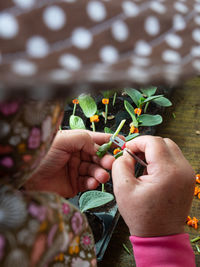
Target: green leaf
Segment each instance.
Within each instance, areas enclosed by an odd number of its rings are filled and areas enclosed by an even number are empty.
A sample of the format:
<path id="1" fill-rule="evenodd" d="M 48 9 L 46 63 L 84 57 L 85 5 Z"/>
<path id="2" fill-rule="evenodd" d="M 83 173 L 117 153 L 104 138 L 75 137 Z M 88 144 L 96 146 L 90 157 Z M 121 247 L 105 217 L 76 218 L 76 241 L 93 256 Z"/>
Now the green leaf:
<path id="1" fill-rule="evenodd" d="M 128 89 L 125 89 L 125 91 L 131 98 L 137 107 L 139 107 L 139 100 L 144 97 L 142 95 L 138 90 L 135 89 L 131 89 L 130 87 L 130 89 L 126 88 Z"/>
<path id="2" fill-rule="evenodd" d="M 107 203 L 108 203 L 114 199 L 114 197 L 112 194 L 105 192 L 98 191 L 96 190 L 91 190 L 93 191 L 88 191 L 81 195 L 80 199 L 79 200 L 79 204 L 81 212 L 84 212 L 90 209 L 96 208 L 106 204 Z"/>
<path id="3" fill-rule="evenodd" d="M 104 97 L 104 98 L 108 98 L 112 97 L 115 92 L 114 90 L 104 90 L 106 91 L 101 91 L 101 92 Z"/>
<path id="4" fill-rule="evenodd" d="M 105 127 L 104 130 L 105 133 L 112 134 L 115 132 L 110 129 L 111 128 Z"/>
<path id="5" fill-rule="evenodd" d="M 71 115 L 70 117 L 69 124 L 71 129 L 86 129 L 86 128 L 82 119 L 83 118 L 78 117 L 80 116 Z"/>
<path id="6" fill-rule="evenodd" d="M 128 112 L 132 119 L 133 125 L 136 127 L 138 127 L 138 122 L 135 115 L 133 106 L 127 101 L 125 99 L 124 104 L 125 108 L 127 112 Z"/>
<path id="7" fill-rule="evenodd" d="M 144 95 L 147 95 L 145 96 L 149 97 L 155 94 L 157 89 L 157 87 L 151 86 L 152 87 L 144 88 L 140 89 Z"/>
<path id="8" fill-rule="evenodd" d="M 145 99 L 143 103 L 145 103 L 158 99 L 162 97 L 164 95 L 158 95 L 154 96 L 151 96 Z"/>
<path id="9" fill-rule="evenodd" d="M 168 99 L 164 97 L 161 97 L 152 101 L 161 106 L 167 107 L 172 106 L 172 102 Z"/>
<path id="10" fill-rule="evenodd" d="M 130 135 L 129 135 L 125 137 L 125 141 L 127 142 L 137 137 L 138 135 L 139 137 L 139 133 L 135 133 Z"/>
<path id="11" fill-rule="evenodd" d="M 154 115 L 144 114 L 139 116 L 140 122 L 140 126 L 152 126 L 157 125 L 161 123 L 162 123 L 162 117 L 159 115 Z"/>
<path id="12" fill-rule="evenodd" d="M 94 99 L 89 95 L 83 94 L 78 97 L 79 103 L 80 106 L 84 114 L 87 118 L 89 118 L 94 115 L 97 111 L 97 106 Z"/>

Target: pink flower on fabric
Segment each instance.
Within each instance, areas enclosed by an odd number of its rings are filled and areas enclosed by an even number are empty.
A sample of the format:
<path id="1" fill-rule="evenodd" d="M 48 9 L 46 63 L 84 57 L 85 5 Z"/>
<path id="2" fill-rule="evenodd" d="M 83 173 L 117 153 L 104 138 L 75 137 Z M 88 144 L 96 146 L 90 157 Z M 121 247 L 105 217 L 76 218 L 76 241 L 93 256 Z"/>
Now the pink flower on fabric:
<path id="1" fill-rule="evenodd" d="M 77 234 L 82 230 L 82 225 L 83 221 L 82 214 L 81 216 L 80 212 L 75 212 L 74 216 L 72 218 L 72 222 L 71 220 L 72 226 L 72 228 L 76 235 Z"/>
<path id="2" fill-rule="evenodd" d="M 41 137 L 40 129 L 39 129 L 35 127 L 31 130 L 31 133 L 29 137 L 28 143 L 28 147 L 31 149 L 35 149 L 39 147 L 40 143 Z"/>
<path id="3" fill-rule="evenodd" d="M 49 248 L 53 243 L 53 239 L 57 231 L 58 227 L 58 225 L 56 224 L 54 225 L 53 226 L 50 231 L 48 235 L 47 241 L 48 245 Z"/>
<path id="4" fill-rule="evenodd" d="M 4 115 L 8 116 L 13 114 L 16 113 L 19 107 L 19 102 L 15 101 L 11 101 L 11 102 L 4 103 L 0 103 L 0 110 Z"/>
<path id="5" fill-rule="evenodd" d="M 4 255 L 4 250 L 3 252 L 5 244 L 5 239 L 1 234 L 0 236 L 0 261 L 2 259 Z"/>
<path id="6" fill-rule="evenodd" d="M 94 243 L 92 235 L 88 232 L 86 234 L 85 232 L 82 236 L 80 241 L 83 248 L 87 250 L 90 250 L 93 246 L 94 248 Z"/>
<path id="7" fill-rule="evenodd" d="M 14 164 L 13 159 L 10 157 L 5 157 L 0 161 L 1 165 L 3 165 L 4 167 L 11 168 L 12 168 Z"/>
<path id="8" fill-rule="evenodd" d="M 63 203 L 62 206 L 62 212 L 66 215 L 68 215 L 70 211 L 70 208 L 68 204 L 67 203 Z"/>
<path id="9" fill-rule="evenodd" d="M 44 221 L 46 217 L 46 213 L 47 211 L 45 207 L 43 206 L 38 206 L 32 203 L 31 203 L 28 209 L 29 212 L 32 216 L 37 218 L 40 222 Z"/>

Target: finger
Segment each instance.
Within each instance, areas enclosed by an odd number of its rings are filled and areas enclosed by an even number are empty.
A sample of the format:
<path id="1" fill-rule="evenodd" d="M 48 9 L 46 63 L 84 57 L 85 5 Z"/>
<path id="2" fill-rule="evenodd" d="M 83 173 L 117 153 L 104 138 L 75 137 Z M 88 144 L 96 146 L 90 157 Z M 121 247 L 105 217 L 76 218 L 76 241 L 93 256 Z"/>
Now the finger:
<path id="1" fill-rule="evenodd" d="M 95 143 L 99 145 L 101 145 L 110 141 L 110 136 L 111 138 L 112 134 L 108 134 L 104 133 L 96 132 L 87 131 L 90 135 Z M 117 135 L 123 140 L 125 140 L 125 137 L 121 135 Z"/>
<path id="2" fill-rule="evenodd" d="M 66 131 L 58 132 L 52 146 L 57 149 L 70 153 L 81 151 L 83 151 L 91 155 L 95 155 L 97 149 L 96 148 L 94 142 L 88 132 L 83 130 L 68 130 Z"/>
<path id="3" fill-rule="evenodd" d="M 78 192 L 78 175 L 79 175 L 78 171 L 80 163 L 80 155 L 79 157 L 80 153 L 78 152 L 75 154 L 74 152 L 73 157 L 71 157 L 68 163 L 68 170 L 69 178 L 74 195 L 76 195 Z"/>
<path id="4" fill-rule="evenodd" d="M 170 155 L 168 148 L 165 142 L 162 137 L 145 136 L 141 136 L 129 142 L 127 142 L 126 147 L 130 149 L 133 153 L 143 152 L 145 155 L 146 160 L 148 164 L 150 163 L 154 163 L 160 161 L 168 159 Z"/>
<path id="5" fill-rule="evenodd" d="M 80 176 L 78 179 L 78 192 L 83 192 L 88 190 L 92 190 L 96 189 L 99 185 L 99 183 L 95 178 L 87 176 Z"/>
<path id="6" fill-rule="evenodd" d="M 112 171 L 112 175 L 114 190 L 116 196 L 122 194 L 126 195 L 131 191 L 133 190 L 135 186 L 138 182 L 136 179 L 135 174 L 135 162 L 133 158 L 127 153 L 125 153 L 125 154 L 116 160 L 113 164 Z"/>
<path id="7" fill-rule="evenodd" d="M 183 155 L 180 149 L 177 144 L 170 139 L 169 138 L 165 138 L 163 139 L 168 147 L 169 151 L 177 156 L 182 157 Z"/>
<path id="8" fill-rule="evenodd" d="M 93 163 L 94 161 L 97 165 L 98 164 L 104 168 L 104 169 L 111 170 L 113 162 L 115 161 L 115 158 L 111 155 L 107 154 L 102 158 L 97 157 L 99 156 L 94 156 L 92 157 Z"/>
<path id="9" fill-rule="evenodd" d="M 105 183 L 109 180 L 110 176 L 108 172 L 101 167 L 99 165 L 87 162 L 83 162 L 80 164 L 79 171 L 79 175 L 84 176 L 89 176 L 94 177 L 97 181 L 101 183 Z"/>

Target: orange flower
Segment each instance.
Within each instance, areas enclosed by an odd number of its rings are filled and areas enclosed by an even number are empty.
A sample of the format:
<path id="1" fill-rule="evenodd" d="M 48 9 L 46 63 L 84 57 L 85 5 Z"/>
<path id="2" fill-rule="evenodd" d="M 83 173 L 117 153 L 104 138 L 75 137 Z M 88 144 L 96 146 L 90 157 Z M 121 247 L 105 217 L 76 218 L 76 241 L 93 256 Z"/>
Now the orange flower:
<path id="1" fill-rule="evenodd" d="M 141 115 L 142 111 L 142 109 L 140 108 L 135 108 L 134 110 L 135 114 L 140 115 Z"/>
<path id="2" fill-rule="evenodd" d="M 195 196 L 199 194 L 200 192 L 200 188 L 197 186 L 195 186 L 194 196 L 195 194 Z"/>
<path id="3" fill-rule="evenodd" d="M 78 254 L 80 249 L 79 246 L 80 241 L 80 237 L 78 236 L 75 237 L 75 238 L 71 243 L 69 247 L 69 253 L 70 255 L 74 254 Z"/>
<path id="4" fill-rule="evenodd" d="M 77 99 L 73 99 L 72 102 L 74 104 L 79 104 L 79 100 Z"/>
<path id="5" fill-rule="evenodd" d="M 190 226 L 191 226 L 195 229 L 199 228 L 198 227 L 198 222 L 199 220 L 195 217 L 191 218 L 189 215 L 187 218 L 187 225 Z"/>
<path id="6" fill-rule="evenodd" d="M 55 257 L 54 260 L 56 261 L 60 261 L 60 262 L 64 261 L 64 255 L 65 254 L 61 253 Z"/>
<path id="7" fill-rule="evenodd" d="M 99 116 L 97 115 L 92 115 L 94 116 L 90 117 L 90 121 L 91 123 L 94 122 L 99 122 Z"/>
<path id="8" fill-rule="evenodd" d="M 103 98 L 102 101 L 102 103 L 106 105 L 107 104 L 109 104 L 109 99 L 107 98 Z"/>
<path id="9" fill-rule="evenodd" d="M 196 183 L 199 183 L 200 185 L 200 174 L 196 174 Z"/>
<path id="10" fill-rule="evenodd" d="M 114 148 L 113 154 L 115 155 L 123 150 L 119 149 L 121 148 L 116 148 L 115 150 Z"/>
<path id="11" fill-rule="evenodd" d="M 130 129 L 130 133 L 132 134 L 135 133 L 139 133 L 139 129 L 136 127 L 135 127 L 132 125 Z"/>

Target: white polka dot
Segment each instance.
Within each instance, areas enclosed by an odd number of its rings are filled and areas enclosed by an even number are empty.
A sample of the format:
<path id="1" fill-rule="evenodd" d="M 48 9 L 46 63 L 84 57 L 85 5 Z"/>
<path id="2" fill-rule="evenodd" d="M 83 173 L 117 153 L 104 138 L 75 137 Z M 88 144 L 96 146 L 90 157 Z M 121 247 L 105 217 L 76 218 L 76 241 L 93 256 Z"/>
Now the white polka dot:
<path id="1" fill-rule="evenodd" d="M 65 70 L 61 69 L 56 69 L 52 71 L 49 73 L 50 78 L 53 80 L 57 81 L 61 81 L 69 79 L 71 75 L 70 74 L 70 73 Z"/>
<path id="2" fill-rule="evenodd" d="M 117 21 L 113 23 L 111 29 L 113 37 L 118 41 L 121 42 L 125 41 L 128 37 L 129 33 L 127 25 L 122 21 Z"/>
<path id="3" fill-rule="evenodd" d="M 134 56 L 131 60 L 132 64 L 143 67 L 148 66 L 149 66 L 151 62 L 149 58 L 145 58 L 139 57 Z"/>
<path id="4" fill-rule="evenodd" d="M 81 65 L 81 62 L 78 57 L 75 56 L 71 54 L 64 54 L 60 56 L 59 61 L 60 65 L 72 71 L 76 71 L 80 69 Z"/>
<path id="5" fill-rule="evenodd" d="M 186 5 L 182 3 L 178 2 L 175 2 L 174 4 L 174 8 L 179 12 L 183 13 L 187 13 L 188 11 L 188 9 Z"/>
<path id="6" fill-rule="evenodd" d="M 196 16 L 194 19 L 195 23 L 198 25 L 200 25 L 200 16 Z"/>
<path id="7" fill-rule="evenodd" d="M 173 84 L 177 83 L 178 80 L 181 72 L 181 67 L 178 65 L 167 65 L 164 70 L 164 74 L 165 78 L 166 79 L 168 83 Z"/>
<path id="8" fill-rule="evenodd" d="M 200 43 L 200 29 L 194 29 L 192 33 L 192 36 L 195 41 L 199 43 Z"/>
<path id="9" fill-rule="evenodd" d="M 122 3 L 122 7 L 124 14 L 128 17 L 134 17 L 138 15 L 139 13 L 139 7 L 134 3 L 130 1 L 125 1 Z"/>
<path id="10" fill-rule="evenodd" d="M 50 28 L 52 30 L 57 30 L 61 29 L 64 25 L 66 21 L 66 17 L 65 13 L 60 7 L 56 6 L 51 6 L 46 8 L 43 14 L 43 17 L 44 21 L 48 28 Z"/>
<path id="11" fill-rule="evenodd" d="M 157 18 L 153 16 L 149 16 L 145 21 L 145 29 L 146 31 L 149 35 L 154 36 L 158 34 L 160 30 L 160 26 L 159 22 Z"/>
<path id="12" fill-rule="evenodd" d="M 39 36 L 32 36 L 27 42 L 26 46 L 27 52 L 31 57 L 40 58 L 44 57 L 48 54 L 49 50 L 49 48 L 48 44 L 44 38 Z"/>
<path id="13" fill-rule="evenodd" d="M 167 34 L 165 38 L 166 41 L 169 46 L 171 46 L 171 47 L 176 49 L 181 47 L 182 45 L 182 40 L 178 35 L 172 34 Z"/>
<path id="14" fill-rule="evenodd" d="M 142 68 L 138 67 L 132 67 L 128 69 L 128 75 L 131 79 L 132 80 L 143 84 L 148 82 L 150 77 L 149 73 L 147 73 L 147 71 Z"/>
<path id="15" fill-rule="evenodd" d="M 21 76 L 29 76 L 33 75 L 37 72 L 37 68 L 35 64 L 29 61 L 21 59 L 22 60 L 19 60 L 15 61 L 12 65 L 12 71 Z"/>
<path id="16" fill-rule="evenodd" d="M 194 7 L 195 11 L 199 13 L 200 11 L 200 4 L 196 4 Z"/>
<path id="17" fill-rule="evenodd" d="M 185 29 L 186 25 L 184 18 L 180 15 L 178 14 L 176 14 L 173 19 L 173 28 L 177 31 Z"/>
<path id="18" fill-rule="evenodd" d="M 30 8 L 34 5 L 35 1 L 36 0 L 13 0 L 14 3 L 21 8 L 26 9 Z"/>
<path id="19" fill-rule="evenodd" d="M 72 34 L 72 44 L 78 48 L 83 49 L 87 49 L 92 44 L 93 38 L 89 30 L 88 30 L 84 28 L 77 28 L 77 30 L 76 28 Z"/>
<path id="20" fill-rule="evenodd" d="M 193 67 L 197 70 L 200 71 L 200 60 L 195 60 L 193 63 Z"/>
<path id="21" fill-rule="evenodd" d="M 142 41 L 138 41 L 136 44 L 134 52 L 139 55 L 142 56 L 148 56 L 150 55 L 152 51 L 152 47 L 146 42 L 141 40 Z"/>
<path id="22" fill-rule="evenodd" d="M 160 14 L 164 14 L 166 11 L 166 9 L 164 5 L 156 1 L 154 1 L 150 3 L 150 5 L 151 9 Z"/>
<path id="23" fill-rule="evenodd" d="M 162 57 L 164 61 L 172 63 L 176 63 L 180 62 L 181 58 L 178 52 L 171 50 L 167 50 L 163 52 Z"/>
<path id="24" fill-rule="evenodd" d="M 191 55 L 195 57 L 200 57 L 200 46 L 194 46 L 196 47 L 192 47 L 191 50 Z"/>
<path id="25" fill-rule="evenodd" d="M 104 20 L 106 16 L 106 11 L 105 7 L 103 3 L 99 1 L 90 1 L 87 6 L 87 12 L 88 16 L 94 21 L 98 21 L 97 22 Z"/>
<path id="26" fill-rule="evenodd" d="M 18 32 L 18 24 L 15 18 L 15 17 L 10 14 L 6 13 L 2 13 L 1 15 L 0 13 L 0 37 L 6 39 L 10 39 L 14 37 L 15 37 Z"/>
<path id="27" fill-rule="evenodd" d="M 100 51 L 100 57 L 102 61 L 106 63 L 111 64 L 115 63 L 118 59 L 119 55 L 118 56 L 118 51 L 112 46 L 104 46 Z"/>

